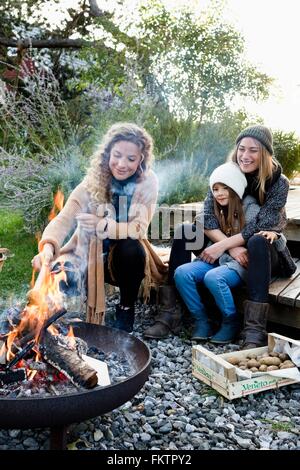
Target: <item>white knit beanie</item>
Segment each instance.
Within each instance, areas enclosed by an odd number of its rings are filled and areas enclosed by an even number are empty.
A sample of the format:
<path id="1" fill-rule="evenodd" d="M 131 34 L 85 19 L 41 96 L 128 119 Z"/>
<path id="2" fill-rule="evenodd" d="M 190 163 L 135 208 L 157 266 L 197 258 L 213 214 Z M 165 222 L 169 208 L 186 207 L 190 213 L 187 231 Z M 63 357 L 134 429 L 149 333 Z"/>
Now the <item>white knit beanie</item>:
<path id="1" fill-rule="evenodd" d="M 210 176 L 209 183 L 211 191 L 215 183 L 222 183 L 230 188 L 242 199 L 245 190 L 247 186 L 247 181 L 245 176 L 236 163 L 232 162 L 228 162 L 221 165 L 214 170 Z"/>

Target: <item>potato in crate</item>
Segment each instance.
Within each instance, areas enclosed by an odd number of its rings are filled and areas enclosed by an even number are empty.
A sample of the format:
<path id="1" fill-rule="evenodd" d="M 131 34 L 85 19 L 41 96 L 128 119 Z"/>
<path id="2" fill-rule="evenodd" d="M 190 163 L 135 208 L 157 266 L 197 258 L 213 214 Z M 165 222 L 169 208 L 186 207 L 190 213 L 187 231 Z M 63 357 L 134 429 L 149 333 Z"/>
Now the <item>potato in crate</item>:
<path id="1" fill-rule="evenodd" d="M 268 334 L 268 346 L 216 355 L 200 345 L 193 346 L 192 371 L 194 376 L 209 385 L 230 400 L 266 390 L 276 388 L 293 383 L 300 382 L 300 374 L 298 368 L 300 365 L 300 341 L 296 340 L 273 333 Z"/>

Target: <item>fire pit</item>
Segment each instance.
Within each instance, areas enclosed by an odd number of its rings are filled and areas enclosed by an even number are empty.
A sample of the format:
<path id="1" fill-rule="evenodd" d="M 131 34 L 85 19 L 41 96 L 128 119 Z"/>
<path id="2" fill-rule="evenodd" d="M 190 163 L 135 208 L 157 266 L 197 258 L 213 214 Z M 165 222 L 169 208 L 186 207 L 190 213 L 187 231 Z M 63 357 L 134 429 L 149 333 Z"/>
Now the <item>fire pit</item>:
<path id="1" fill-rule="evenodd" d="M 149 376 L 151 356 L 149 349 L 141 340 L 123 331 L 107 327 L 81 322 L 76 322 L 72 324 L 75 336 L 83 339 L 91 347 L 98 347 L 105 353 L 115 352 L 123 354 L 129 362 L 134 373 L 127 378 L 117 383 L 103 387 L 98 386 L 92 389 L 50 397 L 0 398 L 0 427 L 6 429 L 19 429 L 51 427 L 51 449 L 64 448 L 66 443 L 66 433 L 67 425 L 104 414 L 118 407 L 133 397 L 142 387 Z"/>

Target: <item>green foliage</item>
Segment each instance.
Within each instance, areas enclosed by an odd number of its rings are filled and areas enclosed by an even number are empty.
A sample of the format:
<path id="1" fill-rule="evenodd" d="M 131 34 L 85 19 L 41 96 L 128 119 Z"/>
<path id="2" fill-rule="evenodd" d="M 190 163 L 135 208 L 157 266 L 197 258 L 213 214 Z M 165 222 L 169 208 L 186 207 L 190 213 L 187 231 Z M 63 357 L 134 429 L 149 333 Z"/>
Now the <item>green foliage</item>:
<path id="1" fill-rule="evenodd" d="M 278 160 L 282 165 L 284 174 L 289 178 L 292 178 L 295 174 L 300 172 L 300 141 L 297 137 L 294 132 L 273 131 L 274 145 L 274 149 L 275 155 Z"/>
<path id="2" fill-rule="evenodd" d="M 1 101 L 0 127 L 1 131 L 0 138 L 0 145 L 8 151 L 15 151 L 22 155 L 26 154 L 32 158 L 36 156 L 50 157 L 54 155 L 59 156 L 68 152 L 67 148 L 69 144 L 74 145 L 76 141 L 76 129 L 71 122 L 69 117 L 66 103 L 62 100 L 58 83 L 53 74 L 50 72 L 45 76 L 41 77 L 37 74 L 31 76 L 27 81 L 24 90 L 27 96 L 7 91 L 3 94 L 3 98 Z"/>
<path id="3" fill-rule="evenodd" d="M 204 170 L 200 168 L 194 160 L 193 155 L 189 158 L 184 157 L 179 161 L 166 160 L 156 163 L 155 170 L 158 176 L 160 189 L 159 198 L 159 202 L 160 204 L 164 203 L 168 205 L 199 201 L 203 199 L 208 188 L 207 181 Z"/>
<path id="4" fill-rule="evenodd" d="M 53 197 L 57 190 L 61 189 L 67 198 L 71 191 L 82 180 L 83 172 L 79 162 L 76 158 L 75 154 L 68 159 L 62 157 L 59 161 L 51 160 L 33 160 L 29 158 L 24 158 L 8 154 L 2 151 L 0 165 L 0 207 L 23 214 L 24 230 L 29 233 L 33 233 L 44 229 L 47 222 L 47 217 L 53 204 Z"/>
<path id="5" fill-rule="evenodd" d="M 87 41 L 94 41 L 94 31 L 99 31 L 102 23 L 109 25 L 112 14 L 104 10 L 102 16 L 94 16 L 89 0 L 80 0 L 71 9 L 60 0 L 0 0 L 0 36 L 10 39 L 21 38 L 46 39 L 52 38 L 59 39 L 68 39 L 73 35 Z M 90 65 L 81 60 L 78 50 L 74 49 L 45 48 L 29 50 L 29 55 L 33 57 L 38 68 L 44 66 L 47 70 L 51 68 L 60 82 L 66 98 L 72 96 L 77 89 L 72 88 L 72 94 L 66 85 L 69 79 L 76 80 L 80 74 L 80 69 L 83 71 Z M 16 66 L 20 65 L 21 55 L 27 55 L 28 51 L 16 52 L 0 46 L 0 75 L 6 67 L 1 61 Z M 104 54 L 109 54 L 111 48 L 99 39 L 97 48 L 102 48 Z M 115 35 L 127 36 L 115 26 L 114 31 Z M 103 37 L 109 37 L 112 35 L 103 28 Z M 53 13 L 57 13 L 54 22 Z"/>
<path id="6" fill-rule="evenodd" d="M 53 195 L 60 187 L 65 193 L 66 197 L 82 178 L 85 161 L 77 140 L 76 129 L 77 124 L 71 121 L 67 104 L 61 99 L 57 82 L 53 76 L 51 81 L 33 75 L 27 83 L 28 96 L 21 96 L 6 92 L 1 103 L 0 123 L 2 132 L 0 145 L 0 206 L 23 214 L 25 229 L 31 233 L 44 228 L 53 200 Z"/>
<path id="7" fill-rule="evenodd" d="M 22 216 L 18 213 L 0 210 L 0 246 L 8 248 L 14 256 L 6 261 L 0 274 L 0 301 L 11 296 L 11 295 L 20 293 L 21 291 L 28 290 L 31 277 L 31 265 L 30 261 L 37 251 L 37 245 L 35 237 L 31 236 L 24 232 Z"/>
<path id="8" fill-rule="evenodd" d="M 278 432 L 282 431 L 286 432 L 290 432 L 294 425 L 292 422 L 283 422 L 265 418 L 266 419 L 261 419 L 261 422 L 266 423 L 271 425 L 272 432 L 273 431 Z"/>
<path id="9" fill-rule="evenodd" d="M 259 72 L 247 61 L 244 55 L 244 41 L 240 34 L 229 24 L 225 23 L 222 17 L 222 5 L 218 2 L 211 2 L 210 8 L 198 20 L 190 9 L 183 9 L 171 14 L 160 1 L 150 0 L 142 8 L 143 15 L 141 25 L 141 42 L 148 46 L 149 54 L 147 58 L 151 65 L 150 70 L 155 77 L 163 96 L 176 116 L 183 116 L 191 121 L 197 121 L 201 123 L 207 120 L 215 119 L 227 109 L 230 102 L 238 96 L 250 96 L 255 99 L 265 99 L 268 95 L 268 87 L 271 81 L 266 75 Z"/>
<path id="10" fill-rule="evenodd" d="M 114 94 L 120 94 L 120 86 L 126 81 L 126 65 L 125 50 L 119 51 L 112 47 L 105 48 L 103 45 L 94 47 L 88 46 L 84 47 L 78 54 L 80 60 L 83 60 L 86 66 L 79 68 L 76 75 L 68 79 L 67 84 L 70 91 L 74 89 L 78 92 L 85 90 L 92 84 L 102 89 L 109 88 Z"/>

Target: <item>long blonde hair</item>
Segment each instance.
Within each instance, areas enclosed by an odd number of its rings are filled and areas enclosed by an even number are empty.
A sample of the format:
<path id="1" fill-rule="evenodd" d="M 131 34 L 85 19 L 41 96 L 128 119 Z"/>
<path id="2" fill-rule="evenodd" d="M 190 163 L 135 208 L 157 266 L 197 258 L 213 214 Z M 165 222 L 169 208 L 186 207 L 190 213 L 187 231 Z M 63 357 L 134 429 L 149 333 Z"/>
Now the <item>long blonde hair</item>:
<path id="1" fill-rule="evenodd" d="M 83 182 L 86 189 L 91 195 L 93 202 L 101 204 L 111 202 L 111 185 L 112 175 L 109 166 L 110 155 L 112 147 L 119 141 L 124 141 L 131 142 L 138 146 L 142 154 L 143 158 L 137 170 L 139 180 L 144 177 L 144 173 L 150 166 L 153 155 L 153 142 L 151 137 L 146 130 L 132 123 L 117 123 L 112 125 L 103 138 L 99 147 L 92 157 L 91 162 Z"/>
<path id="2" fill-rule="evenodd" d="M 227 186 L 227 189 L 229 193 L 229 197 L 228 206 L 225 207 L 220 205 L 214 197 L 214 211 L 215 215 L 218 220 L 220 227 L 221 231 L 227 236 L 231 236 L 241 232 L 245 224 L 244 212 L 241 199 L 231 188 Z"/>
<path id="3" fill-rule="evenodd" d="M 278 168 L 278 163 L 274 156 L 269 153 L 265 146 L 262 145 L 259 141 L 252 137 L 258 147 L 260 151 L 258 173 L 258 178 L 257 189 L 259 189 L 259 203 L 262 205 L 265 199 L 265 192 L 266 181 L 272 178 L 273 170 Z M 230 161 L 230 160 L 238 164 L 237 157 L 238 148 L 240 141 L 238 144 L 229 156 L 227 160 Z"/>

